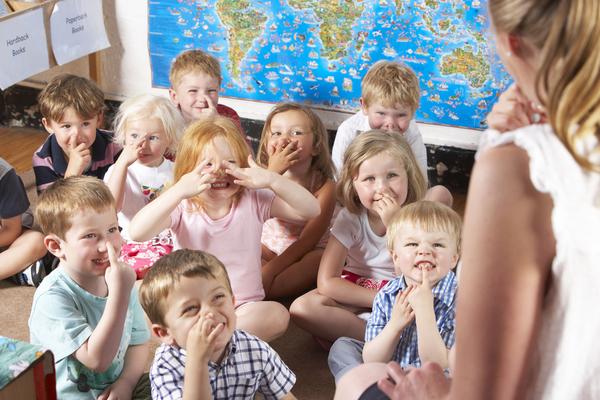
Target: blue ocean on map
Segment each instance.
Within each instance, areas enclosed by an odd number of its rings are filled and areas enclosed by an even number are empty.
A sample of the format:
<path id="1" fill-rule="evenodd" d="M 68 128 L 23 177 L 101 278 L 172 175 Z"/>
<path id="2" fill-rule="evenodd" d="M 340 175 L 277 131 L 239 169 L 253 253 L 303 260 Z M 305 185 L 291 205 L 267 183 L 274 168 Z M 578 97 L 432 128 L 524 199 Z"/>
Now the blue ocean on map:
<path id="1" fill-rule="evenodd" d="M 187 49 L 201 49 L 215 55 L 221 62 L 223 80 L 221 96 L 246 100 L 276 103 L 283 100 L 304 103 L 316 108 L 351 113 L 360 111 L 361 81 L 370 66 L 378 60 L 400 61 L 414 69 L 420 80 L 421 104 L 414 118 L 420 122 L 482 129 L 486 127 L 485 118 L 499 95 L 512 81 L 496 53 L 490 37 L 486 0 L 272 0 L 226 0 L 210 1 L 162 0 L 149 2 L 149 45 L 154 87 L 168 88 L 170 65 L 178 53 Z"/>

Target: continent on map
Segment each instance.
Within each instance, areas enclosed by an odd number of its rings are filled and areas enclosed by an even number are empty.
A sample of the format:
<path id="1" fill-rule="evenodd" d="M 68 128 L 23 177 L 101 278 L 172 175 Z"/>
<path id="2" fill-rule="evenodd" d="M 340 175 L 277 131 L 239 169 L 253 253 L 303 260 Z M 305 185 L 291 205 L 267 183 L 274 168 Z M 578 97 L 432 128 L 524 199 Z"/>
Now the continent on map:
<path id="1" fill-rule="evenodd" d="M 230 49 L 228 54 L 230 63 L 228 69 L 234 79 L 238 79 L 240 70 L 240 62 L 245 58 L 247 53 L 253 47 L 253 41 L 261 35 L 265 24 L 268 18 L 255 9 L 250 6 L 250 2 L 246 0 L 218 0 L 216 4 L 216 12 L 227 29 L 229 37 Z"/>
<path id="2" fill-rule="evenodd" d="M 304 9 L 311 8 L 320 22 L 319 29 L 319 36 L 324 47 L 322 57 L 331 60 L 339 59 L 347 56 L 348 47 L 352 40 L 352 28 L 357 20 L 363 13 L 365 6 L 358 6 L 355 1 L 335 0 L 289 0 L 290 6 L 296 9 Z"/>
<path id="3" fill-rule="evenodd" d="M 456 74 L 462 74 L 469 83 L 472 88 L 481 88 L 487 81 L 487 80 L 492 78 L 490 74 L 490 65 L 488 62 L 486 57 L 482 55 L 477 55 L 472 52 L 459 48 L 454 50 L 451 54 L 443 57 L 442 60 L 441 74 L 444 76 L 450 76 Z"/>

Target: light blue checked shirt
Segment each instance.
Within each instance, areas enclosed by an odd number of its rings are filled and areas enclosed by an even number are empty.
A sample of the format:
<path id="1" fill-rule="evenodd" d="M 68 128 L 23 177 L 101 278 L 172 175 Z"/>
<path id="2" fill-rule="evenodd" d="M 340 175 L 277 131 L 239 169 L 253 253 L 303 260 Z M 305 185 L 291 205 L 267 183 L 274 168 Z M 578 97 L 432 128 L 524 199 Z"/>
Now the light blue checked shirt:
<path id="1" fill-rule="evenodd" d="M 455 340 L 455 311 L 457 286 L 458 280 L 451 270 L 432 290 L 434 297 L 434 312 L 441 337 L 447 348 L 451 348 Z M 404 291 L 407 287 L 403 276 L 391 281 L 379 291 L 375 298 L 371 315 L 367 324 L 365 339 L 367 342 L 373 340 L 383 329 L 391 318 L 394 303 L 400 290 Z M 403 369 L 410 366 L 421 367 L 421 362 L 418 351 L 416 319 L 410 324 L 402 333 L 392 359 L 398 362 Z"/>
<path id="2" fill-rule="evenodd" d="M 209 369 L 210 383 L 213 399 L 218 400 L 253 400 L 257 391 L 267 400 L 278 400 L 291 390 L 296 380 L 295 374 L 287 367 L 276 352 L 266 343 L 256 337 L 236 328 L 228 345 L 227 353 L 220 366 L 209 361 Z M 173 346 L 167 346 L 163 344 L 157 350 L 149 374 L 152 388 L 152 399 L 181 399 L 183 394 L 186 351 Z"/>

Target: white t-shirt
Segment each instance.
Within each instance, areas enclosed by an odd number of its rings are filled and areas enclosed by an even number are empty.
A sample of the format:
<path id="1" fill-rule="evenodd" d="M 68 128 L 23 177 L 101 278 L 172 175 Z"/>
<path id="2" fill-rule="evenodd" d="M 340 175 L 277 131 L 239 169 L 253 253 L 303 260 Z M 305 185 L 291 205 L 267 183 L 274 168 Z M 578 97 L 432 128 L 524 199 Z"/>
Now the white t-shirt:
<path id="1" fill-rule="evenodd" d="M 157 194 L 173 185 L 174 180 L 173 176 L 174 164 L 171 160 L 163 159 L 162 164 L 155 168 L 147 167 L 136 162 L 128 167 L 125 189 L 123 200 L 122 208 L 118 215 L 118 219 L 119 225 L 123 228 L 121 235 L 125 240 L 130 241 L 128 230 L 131 221 L 136 214 L 154 198 Z M 104 177 L 104 181 L 108 182 L 114 168 L 114 164 L 107 171 Z"/>
<path id="2" fill-rule="evenodd" d="M 337 131 L 332 151 L 332 158 L 339 175 L 342 171 L 344 154 L 349 145 L 358 135 L 367 131 L 371 130 L 368 121 L 368 117 L 360 111 L 346 120 L 340 125 Z M 427 155 L 425 146 L 421 134 L 415 121 L 411 120 L 408 130 L 403 135 L 407 140 L 412 149 L 416 159 L 427 177 Z"/>
<path id="3" fill-rule="evenodd" d="M 377 236 L 371 229 L 368 219 L 367 211 L 364 209 L 360 216 L 353 215 L 344 208 L 339 213 L 330 233 L 343 244 L 348 249 L 347 260 L 347 264 L 344 269 L 363 277 L 367 277 L 382 280 L 392 280 L 396 278 L 393 261 L 390 253 L 387 248 L 385 235 L 382 237 Z"/>
<path id="4" fill-rule="evenodd" d="M 529 380 L 530 388 L 527 399 L 561 400 L 600 399 L 600 342 L 597 337 L 600 330 L 600 317 L 595 308 L 600 302 L 600 291 L 598 287 L 600 280 L 600 174 L 584 170 L 573 158 L 548 125 L 532 125 L 525 128 L 501 134 L 496 131 L 487 131 L 482 135 L 479 154 L 489 148 L 512 143 L 526 150 L 529 157 L 530 178 L 535 188 L 542 193 L 548 193 L 553 201 L 552 226 L 556 242 L 556 254 L 551 271 L 550 287 L 543 301 L 541 323 L 534 353 L 533 374 Z M 598 139 L 593 135 L 576 143 L 582 150 L 582 154 L 590 154 L 598 145 Z M 600 161 L 597 154 L 589 159 L 596 164 Z"/>

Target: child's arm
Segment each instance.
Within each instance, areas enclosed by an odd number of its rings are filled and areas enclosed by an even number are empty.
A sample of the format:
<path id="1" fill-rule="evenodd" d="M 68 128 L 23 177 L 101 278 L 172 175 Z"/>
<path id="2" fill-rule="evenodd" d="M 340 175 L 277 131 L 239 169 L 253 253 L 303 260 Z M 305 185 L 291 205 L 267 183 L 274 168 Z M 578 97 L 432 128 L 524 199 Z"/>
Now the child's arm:
<path id="1" fill-rule="evenodd" d="M 249 160 L 250 168 L 238 168 L 230 164 L 224 163 L 227 173 L 237 178 L 234 182 L 252 189 L 269 188 L 277 195 L 273 201 L 271 208 L 271 217 L 277 217 L 285 220 L 300 221 L 307 221 L 316 218 L 321 212 L 319 202 L 310 192 L 300 185 L 274 172 L 259 167 L 254 161 L 250 155 Z"/>
<path id="2" fill-rule="evenodd" d="M 133 392 L 136 387 L 139 380 L 144 371 L 148 356 L 149 348 L 148 343 L 144 343 L 137 345 L 130 345 L 126 352 L 123 369 L 117 380 L 105 389 L 98 398 L 98 400 L 127 399 L 131 399 Z"/>
<path id="3" fill-rule="evenodd" d="M 416 315 L 408 302 L 407 297 L 411 291 L 412 287 L 410 285 L 404 292 L 400 291 L 396 297 L 392 312 L 390 319 L 378 335 L 372 340 L 366 342 L 363 351 L 363 358 L 364 362 L 390 362 L 398 344 L 401 334 L 410 324 Z M 371 318 L 375 317 L 375 310 L 374 313 Z M 370 319 L 369 325 L 373 322 Z"/>
<path id="4" fill-rule="evenodd" d="M 280 400 L 297 400 L 295 396 L 291 392 L 286 393 Z"/>
<path id="5" fill-rule="evenodd" d="M 14 242 L 21 234 L 22 230 L 22 218 L 21 214 L 11 218 L 4 219 L 0 219 L 0 247 L 8 246 Z"/>
<path id="6" fill-rule="evenodd" d="M 91 152 L 89 148 L 85 148 L 85 144 L 76 145 L 76 142 L 78 133 L 76 131 L 70 138 L 68 143 L 69 153 L 69 159 L 67 168 L 65 172 L 65 178 L 71 176 L 81 175 L 91 163 Z"/>
<path id="7" fill-rule="evenodd" d="M 335 236 L 331 235 L 322 257 L 318 272 L 317 285 L 318 293 L 324 296 L 330 297 L 339 303 L 351 305 L 359 307 L 371 308 L 377 292 L 378 291 L 362 287 L 342 278 L 341 277 L 348 250 Z"/>
<path id="8" fill-rule="evenodd" d="M 331 222 L 336 203 L 335 184 L 329 179 L 315 194 L 322 210 L 319 216 L 307 222 L 298 239 L 293 243 L 281 254 L 263 266 L 263 283 L 265 283 L 265 275 L 272 278 L 266 280 L 270 283 L 275 277 L 289 266 L 298 261 L 305 255 L 316 247 Z M 268 287 L 265 287 L 265 291 L 268 292 Z"/>
<path id="9" fill-rule="evenodd" d="M 182 200 L 193 197 L 210 188 L 209 181 L 215 176 L 212 174 L 203 174 L 201 172 L 213 158 L 207 158 L 201 162 L 194 170 L 184 176 L 172 187 L 163 193 L 139 211 L 132 220 L 129 229 L 129 234 L 131 239 L 138 242 L 143 242 L 151 239 L 156 235 L 169 227 L 171 222 L 170 217 L 171 212 L 180 204 Z"/>
<path id="10" fill-rule="evenodd" d="M 123 332 L 131 290 L 136 278 L 135 271 L 127 264 L 119 261 L 111 242 L 106 243 L 110 264 L 105 273 L 105 279 L 108 290 L 106 305 L 100 321 L 87 341 L 78 349 L 74 352 L 74 356 L 87 367 L 95 371 L 104 372 L 109 368 L 118 350 L 122 336 L 114 332 Z"/>
<path id="11" fill-rule="evenodd" d="M 137 161 L 142 150 L 144 141 L 147 135 L 145 132 L 131 144 L 124 147 L 117 161 L 112 168 L 107 184 L 112 194 L 115 199 L 117 212 L 121 211 L 124 197 L 127 174 L 128 167 Z"/>
<path id="12" fill-rule="evenodd" d="M 209 374 L 208 363 L 213 355 L 215 342 L 218 336 L 224 330 L 224 324 L 220 323 L 214 327 L 214 316 L 210 313 L 204 317 L 199 318 L 197 323 L 193 326 L 188 335 L 186 343 L 186 349 L 187 355 L 185 369 L 185 376 L 182 400 L 212 400 L 212 393 Z"/>
<path id="13" fill-rule="evenodd" d="M 416 322 L 418 337 L 418 343 L 419 357 L 422 363 L 430 361 L 437 363 L 445 371 L 448 367 L 448 362 L 449 350 L 446 346 L 441 336 L 436 320 L 433 303 L 434 297 L 430 287 L 428 275 L 428 271 L 425 267 L 422 272 L 423 276 L 422 284 L 414 287 L 412 291 L 408 294 L 408 302 L 414 311 Z"/>

